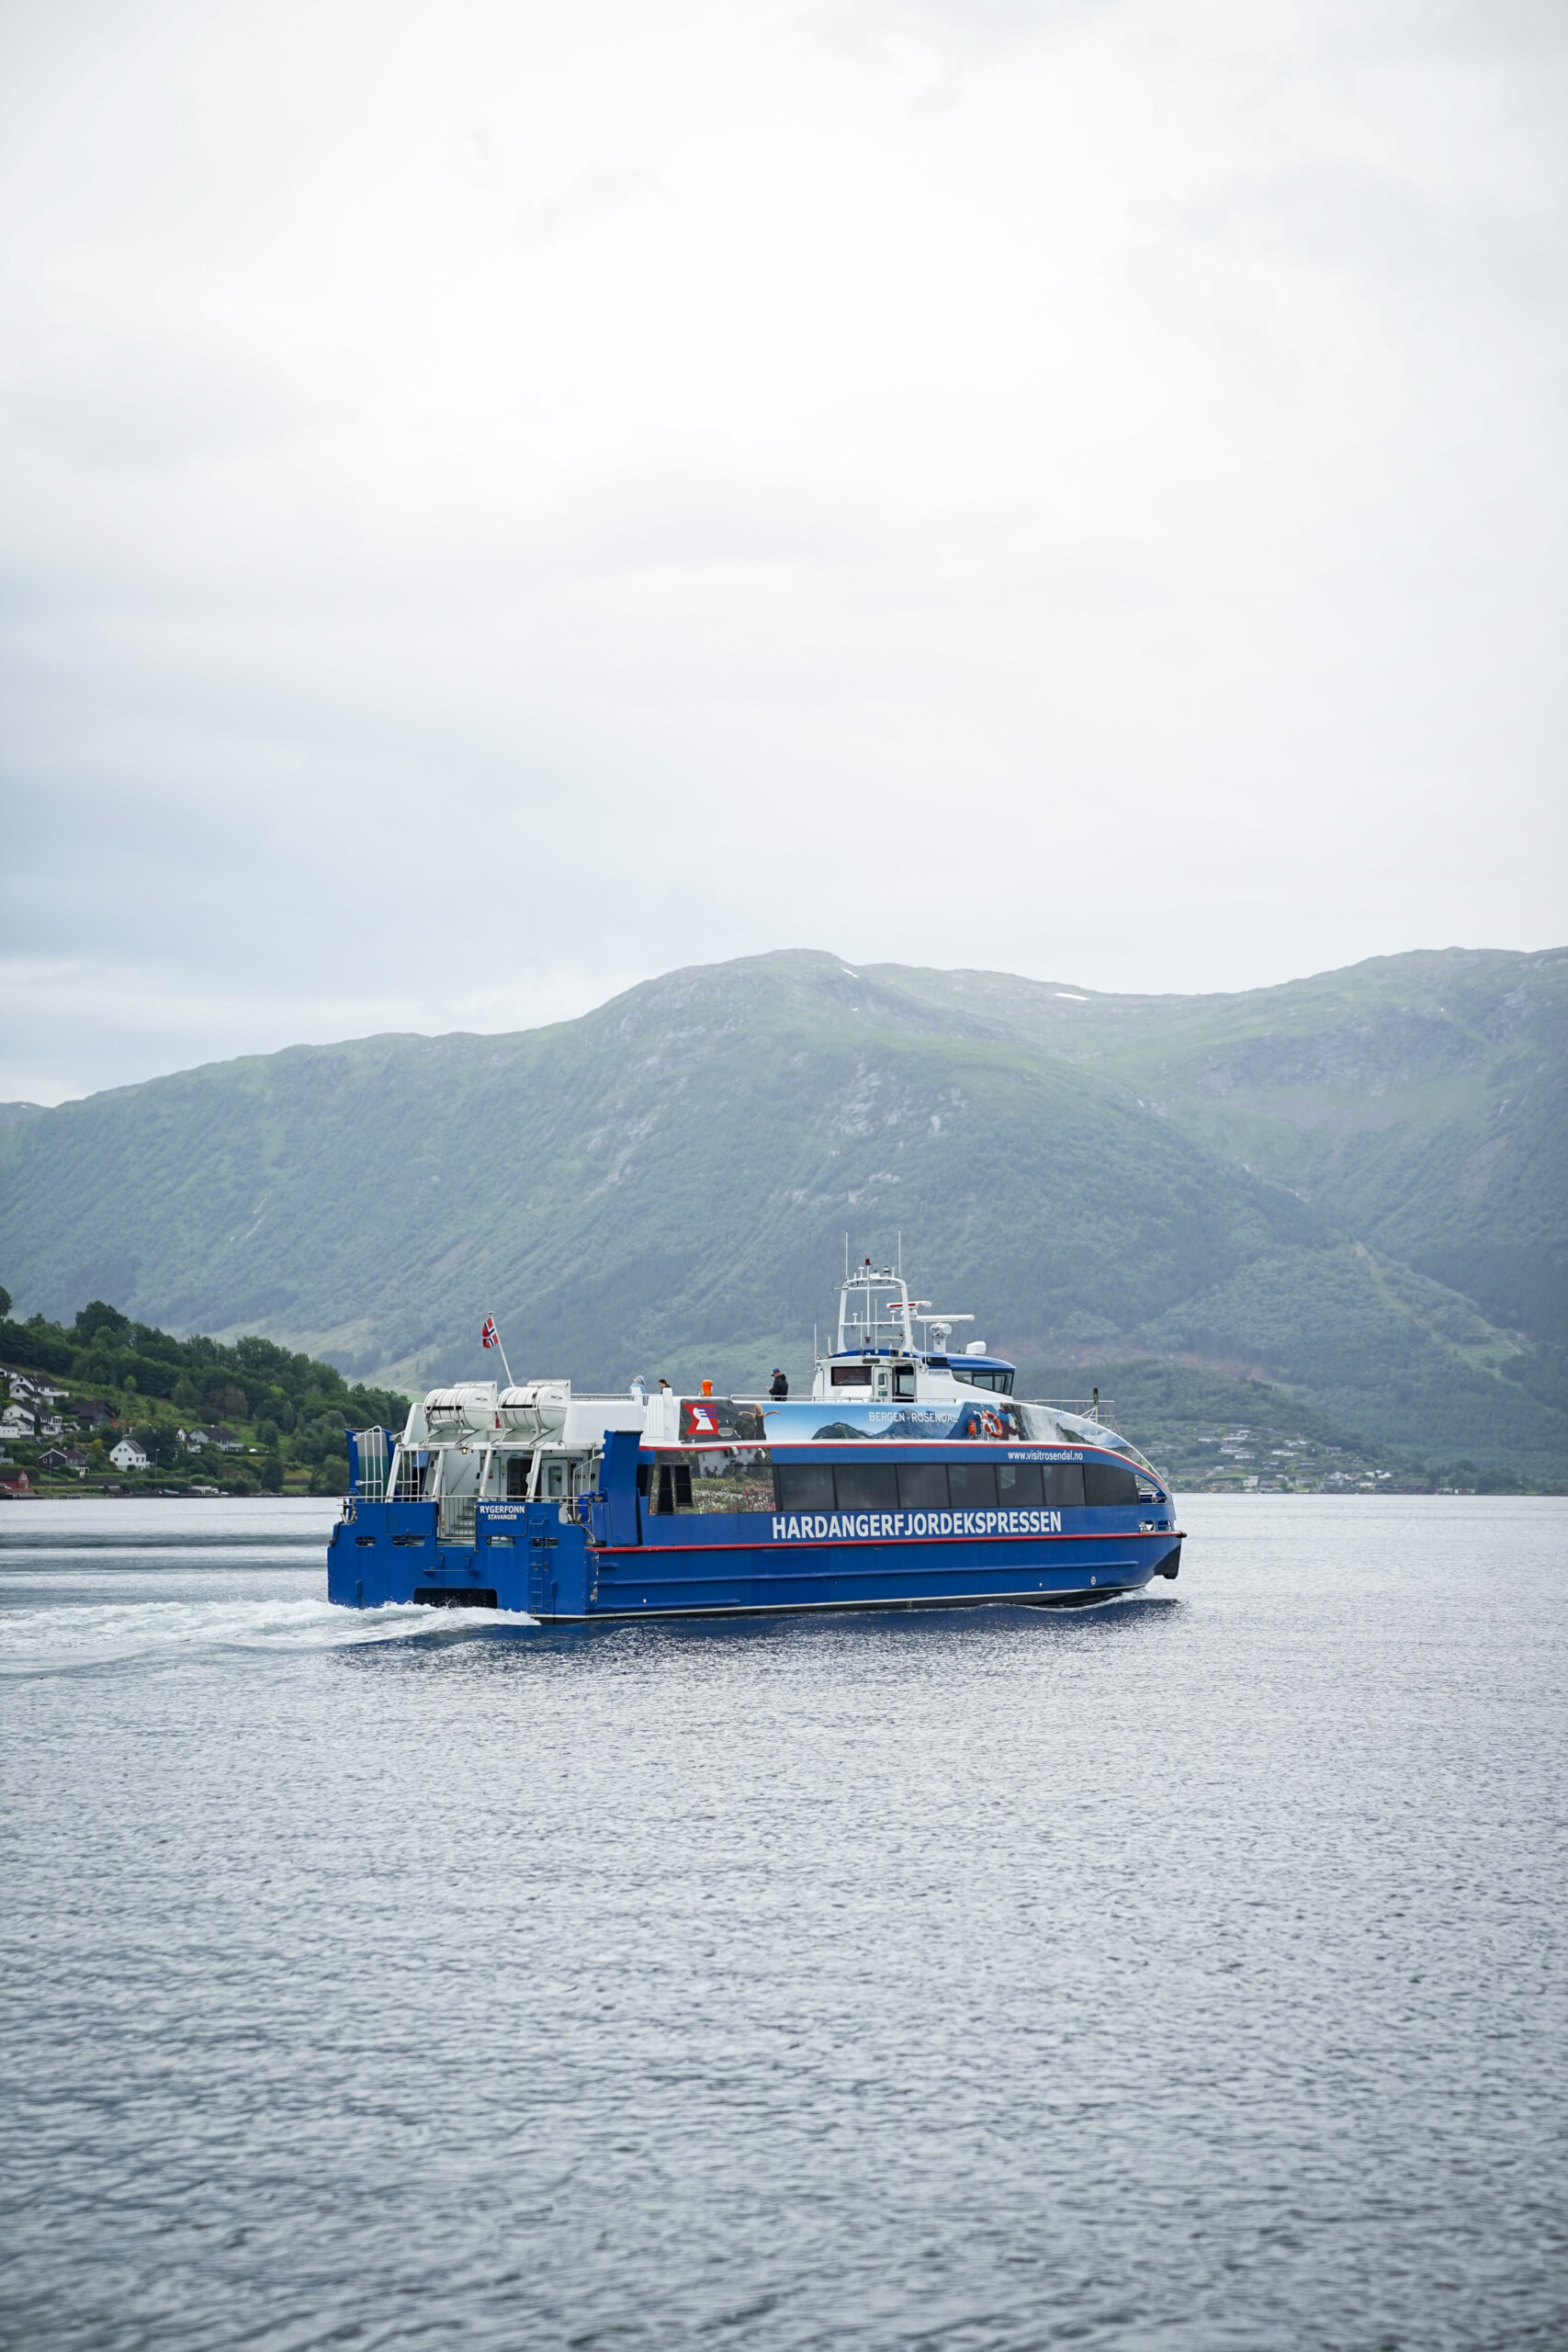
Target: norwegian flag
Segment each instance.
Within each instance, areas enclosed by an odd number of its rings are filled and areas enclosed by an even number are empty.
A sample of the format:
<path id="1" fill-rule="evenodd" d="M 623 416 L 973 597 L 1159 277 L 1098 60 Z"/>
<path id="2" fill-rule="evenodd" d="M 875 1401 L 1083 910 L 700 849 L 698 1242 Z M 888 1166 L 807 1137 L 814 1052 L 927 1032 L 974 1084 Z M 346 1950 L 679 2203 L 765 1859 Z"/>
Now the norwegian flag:
<path id="1" fill-rule="evenodd" d="M 487 1350 L 500 1345 L 498 1330 L 493 1317 L 487 1317 L 483 1325 L 481 1334 L 482 1346 Z"/>

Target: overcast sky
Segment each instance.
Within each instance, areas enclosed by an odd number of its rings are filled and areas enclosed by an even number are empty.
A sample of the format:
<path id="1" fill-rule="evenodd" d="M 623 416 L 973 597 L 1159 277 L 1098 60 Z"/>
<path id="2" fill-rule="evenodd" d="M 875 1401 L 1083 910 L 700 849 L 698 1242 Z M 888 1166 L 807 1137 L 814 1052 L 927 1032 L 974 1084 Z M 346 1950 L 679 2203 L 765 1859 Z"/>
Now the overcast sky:
<path id="1" fill-rule="evenodd" d="M 0 1096 L 49 1101 L 208 1058 L 387 1028 L 513 1027 L 573 1012 L 670 966 L 785 946 L 1021 971 L 1116 990 L 1247 987 L 1419 944 L 1538 946 L 1563 940 L 1567 12 L 1559 0 L 14 0 L 0 15 L 0 729 L 5 981 Z"/>

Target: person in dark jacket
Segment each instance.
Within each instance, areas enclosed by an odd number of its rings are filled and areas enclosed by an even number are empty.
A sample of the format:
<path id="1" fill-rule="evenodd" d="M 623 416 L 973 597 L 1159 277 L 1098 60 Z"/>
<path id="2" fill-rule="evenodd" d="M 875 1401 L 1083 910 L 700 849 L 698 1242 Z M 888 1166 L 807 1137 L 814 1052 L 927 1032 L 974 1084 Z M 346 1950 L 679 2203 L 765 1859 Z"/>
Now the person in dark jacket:
<path id="1" fill-rule="evenodd" d="M 775 1400 L 782 1400 L 787 1398 L 789 1391 L 787 1377 L 782 1369 L 775 1367 L 773 1373 L 769 1393 L 771 1397 Z"/>

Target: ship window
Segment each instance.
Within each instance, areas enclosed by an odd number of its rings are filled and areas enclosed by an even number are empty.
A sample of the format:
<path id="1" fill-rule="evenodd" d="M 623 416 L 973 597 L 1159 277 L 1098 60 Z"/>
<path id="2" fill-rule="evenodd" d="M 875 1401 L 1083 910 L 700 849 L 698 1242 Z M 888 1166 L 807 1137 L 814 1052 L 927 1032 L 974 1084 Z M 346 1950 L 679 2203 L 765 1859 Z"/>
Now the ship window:
<path id="1" fill-rule="evenodd" d="M 667 1515 L 682 1511 L 689 1512 L 694 1509 L 691 1468 L 686 1462 L 664 1463 L 659 1468 L 657 1491 L 654 1508 L 659 1514 Z"/>
<path id="2" fill-rule="evenodd" d="M 698 1511 L 771 1511 L 773 1506 L 771 1454 L 765 1447 L 749 1445 L 700 1449 L 693 1457 L 694 1505 Z"/>
<path id="3" fill-rule="evenodd" d="M 834 1507 L 833 1473 L 830 1464 L 782 1464 L 776 1472 L 779 1510 L 791 1512 L 832 1510 Z"/>
<path id="4" fill-rule="evenodd" d="M 857 1363 L 844 1364 L 833 1363 L 829 1370 L 830 1385 L 834 1387 L 869 1387 L 871 1384 L 871 1367 Z"/>
<path id="5" fill-rule="evenodd" d="M 1130 1466 L 1102 1463 L 1085 1463 L 1084 1467 L 1085 1499 L 1087 1504 L 1099 1507 L 1135 1504 L 1138 1498 L 1138 1485 L 1136 1474 Z"/>
<path id="6" fill-rule="evenodd" d="M 897 1476 L 900 1508 L 916 1510 L 942 1510 L 950 1507 L 946 1466 L 939 1462 L 898 1465 Z"/>
<path id="7" fill-rule="evenodd" d="M 1011 1369 L 977 1368 L 953 1362 L 949 1367 L 955 1380 L 998 1394 L 1011 1395 L 1015 1374 Z"/>
<path id="8" fill-rule="evenodd" d="M 889 1463 L 841 1464 L 835 1472 L 838 1507 L 841 1510 L 892 1510 L 897 1506 L 896 1466 Z"/>
<path id="9" fill-rule="evenodd" d="M 1055 1510 L 1081 1508 L 1085 1500 L 1083 1465 L 1068 1463 L 1050 1463 L 1043 1466 L 1046 1505 Z"/>
<path id="10" fill-rule="evenodd" d="M 994 1509 L 997 1503 L 997 1479 L 995 1466 L 989 1463 L 965 1462 L 949 1463 L 948 1468 L 952 1505 L 954 1510 Z"/>
<path id="11" fill-rule="evenodd" d="M 526 1498 L 531 1464 L 531 1455 L 510 1454 L 506 1461 L 506 1495 L 511 1500 Z"/>
<path id="12" fill-rule="evenodd" d="M 913 1399 L 916 1393 L 916 1376 L 913 1365 L 898 1365 L 894 1370 L 894 1396 L 900 1399 Z"/>
<path id="13" fill-rule="evenodd" d="M 998 1503 L 1002 1509 L 1022 1508 L 1032 1509 L 1041 1507 L 1043 1499 L 1041 1466 L 1037 1464 L 1010 1464 L 998 1465 Z"/>
<path id="14" fill-rule="evenodd" d="M 655 1482 L 649 1482 L 650 1499 L 657 1512 L 705 1514 L 773 1510 L 774 1507 L 771 1457 L 766 1447 L 742 1446 L 694 1448 L 677 1454 L 660 1453 Z"/>

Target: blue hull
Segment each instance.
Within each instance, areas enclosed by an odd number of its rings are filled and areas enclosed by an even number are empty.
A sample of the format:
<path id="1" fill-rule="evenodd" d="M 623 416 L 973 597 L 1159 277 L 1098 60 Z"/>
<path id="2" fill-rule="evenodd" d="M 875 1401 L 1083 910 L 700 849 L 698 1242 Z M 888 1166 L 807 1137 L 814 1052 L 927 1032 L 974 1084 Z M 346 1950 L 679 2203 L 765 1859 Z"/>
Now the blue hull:
<path id="1" fill-rule="evenodd" d="M 780 1541 L 768 1516 L 641 1523 L 636 1542 L 590 1541 L 590 1531 L 548 1503 L 479 1506 L 472 1541 L 459 1544 L 440 1537 L 434 1503 L 381 1503 L 355 1499 L 333 1532 L 329 1555 L 329 1599 L 344 1606 L 367 1608 L 411 1602 L 492 1607 L 552 1622 L 813 1610 L 933 1607 L 1003 1602 L 1040 1606 L 1125 1592 L 1178 1574 L 1181 1537 L 1172 1527 L 1140 1526 L 1136 1510 L 1107 1509 L 1032 1515 L 1071 1522 L 1050 1533 L 987 1533 Z"/>

